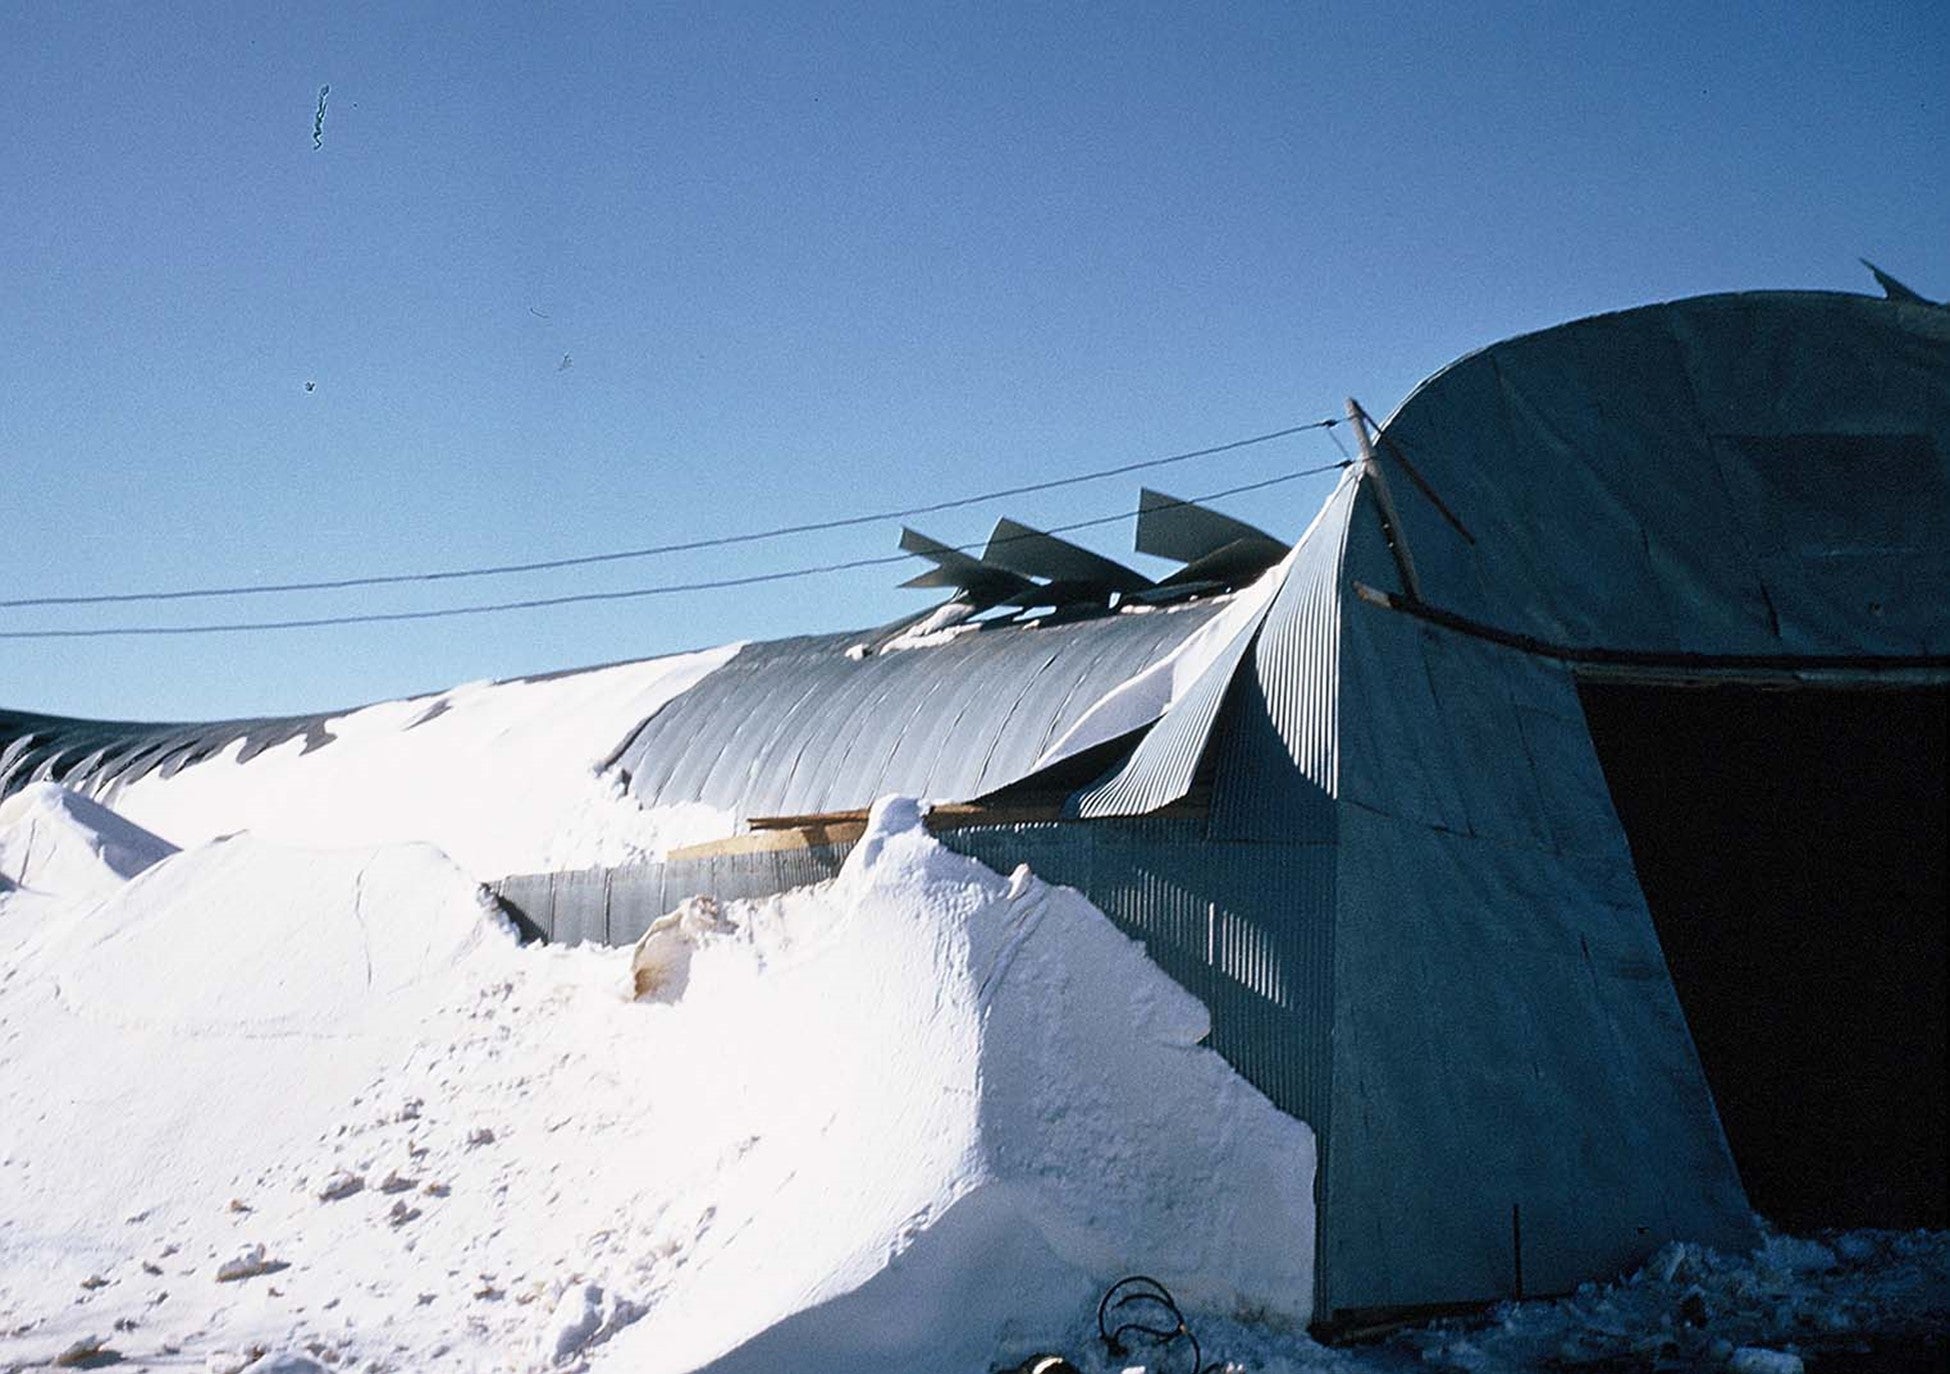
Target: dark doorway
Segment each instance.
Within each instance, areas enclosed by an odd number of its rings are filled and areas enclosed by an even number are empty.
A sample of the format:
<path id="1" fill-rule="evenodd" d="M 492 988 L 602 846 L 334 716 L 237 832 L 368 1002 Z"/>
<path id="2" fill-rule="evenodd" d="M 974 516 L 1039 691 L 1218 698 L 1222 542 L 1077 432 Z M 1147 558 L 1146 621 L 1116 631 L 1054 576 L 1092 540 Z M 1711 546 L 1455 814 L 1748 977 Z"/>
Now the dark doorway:
<path id="1" fill-rule="evenodd" d="M 1751 1204 L 1782 1228 L 1946 1226 L 1946 968 L 1950 961 L 1946 938 L 1946 721 L 1950 719 L 1950 687 L 1850 690 L 1581 683 L 1584 708 L 1637 871 Z"/>

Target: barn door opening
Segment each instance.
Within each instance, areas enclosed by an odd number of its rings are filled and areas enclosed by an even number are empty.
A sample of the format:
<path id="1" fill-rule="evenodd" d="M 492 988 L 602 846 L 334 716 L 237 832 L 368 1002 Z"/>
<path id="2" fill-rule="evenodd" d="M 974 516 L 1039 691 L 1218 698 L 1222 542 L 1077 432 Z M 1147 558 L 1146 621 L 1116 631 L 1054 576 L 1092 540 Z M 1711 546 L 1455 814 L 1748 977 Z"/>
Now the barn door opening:
<path id="1" fill-rule="evenodd" d="M 1783 1228 L 1946 1226 L 1946 848 L 1946 720 L 1950 718 L 1950 688 L 1842 689 L 1630 685 L 1589 681 L 1579 684 L 1585 712 L 1671 972 L 1752 1206 Z"/>

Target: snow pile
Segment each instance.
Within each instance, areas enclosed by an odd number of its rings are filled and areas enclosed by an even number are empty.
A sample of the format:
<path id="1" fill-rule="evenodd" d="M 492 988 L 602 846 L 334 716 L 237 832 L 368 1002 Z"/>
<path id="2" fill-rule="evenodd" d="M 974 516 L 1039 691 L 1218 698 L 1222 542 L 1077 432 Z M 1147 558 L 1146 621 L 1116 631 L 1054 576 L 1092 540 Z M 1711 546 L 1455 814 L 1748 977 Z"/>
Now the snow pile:
<path id="1" fill-rule="evenodd" d="M 45 896 L 80 901 L 107 895 L 128 879 L 175 851 L 176 846 L 127 821 L 108 809 L 49 782 L 31 784 L 0 802 L 0 892 L 12 885 Z"/>
<path id="2" fill-rule="evenodd" d="M 1206 1013 L 1078 895 L 1019 872 L 1005 879 L 936 845 L 910 803 L 882 805 L 838 880 L 768 901 L 694 910 L 660 929 L 655 996 L 635 1000 L 631 951 L 516 945 L 465 876 L 427 847 L 318 853 L 240 837 L 166 859 L 104 902 L 50 923 L 0 981 L 0 1367 L 87 1349 L 175 1367 L 673 1371 L 988 1368 L 1063 1339 L 1109 1281 L 1134 1268 L 1159 1275 L 1193 1311 L 1255 1311 L 1290 1332 L 1309 1316 L 1313 1141 L 1200 1045 Z"/>
<path id="3" fill-rule="evenodd" d="M 344 1099 L 404 1040 L 426 991 L 480 945 L 513 943 L 476 886 L 436 852 L 423 847 L 325 853 L 294 851 L 240 837 L 165 859 L 98 904 L 72 905 L 44 921 L 0 977 L 0 1197 L 0 1332 L 68 1307 L 70 1297 L 138 1279 L 137 1259 L 157 1270 L 157 1288 L 181 1285 L 185 1265 L 207 1282 L 237 1242 L 211 1216 L 235 1225 L 250 1215 L 224 1209 L 257 1188 L 261 1161 L 310 1147 L 338 1118 Z"/>
<path id="4" fill-rule="evenodd" d="M 641 722 L 736 653 L 731 646 L 551 678 L 466 685 L 440 695 L 376 704 L 326 722 L 332 741 L 309 750 L 299 737 L 238 763 L 243 741 L 167 777 L 154 773 L 109 787 L 100 800 L 185 849 L 242 829 L 295 845 L 368 846 L 416 841 L 435 844 L 478 879 L 566 868 L 620 865 L 733 833 L 732 818 L 702 805 L 644 810 L 602 766 Z"/>

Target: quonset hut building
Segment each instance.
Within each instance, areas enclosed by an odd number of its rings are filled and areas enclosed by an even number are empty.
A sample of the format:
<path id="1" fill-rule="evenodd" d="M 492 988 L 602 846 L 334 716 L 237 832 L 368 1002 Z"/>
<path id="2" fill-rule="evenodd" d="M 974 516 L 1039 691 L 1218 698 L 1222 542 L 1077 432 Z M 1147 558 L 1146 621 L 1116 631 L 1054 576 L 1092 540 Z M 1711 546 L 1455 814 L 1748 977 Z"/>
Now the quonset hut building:
<path id="1" fill-rule="evenodd" d="M 1738 1248 L 1752 1241 L 1754 1208 L 1783 1224 L 1945 1225 L 1945 726 L 1950 686 L 1950 310 L 1906 296 L 1747 292 L 1655 305 L 1572 323 L 1488 347 L 1426 381 L 1368 442 L 1291 549 L 1210 513 L 1154 498 L 1139 545 L 1188 562 L 1164 588 L 1019 526 L 976 560 L 911 537 L 957 596 L 934 626 L 988 605 L 1060 603 L 1060 613 L 750 645 L 638 725 L 613 757 L 646 807 L 702 802 L 736 814 L 750 833 L 631 869 L 508 877 L 503 896 L 552 938 L 627 941 L 685 895 L 755 895 L 830 875 L 874 798 L 895 791 L 936 799 L 935 828 L 956 849 L 1080 888 L 1212 1009 L 1214 1047 L 1319 1135 L 1316 1313 L 1331 1324 L 1372 1313 L 1554 1291 L 1629 1269 L 1669 1238 Z M 301 733 L 329 748 L 324 718 L 163 728 L 0 715 L 0 788 L 47 776 L 98 792 L 146 771 L 181 769 L 242 738 L 245 754 Z"/>

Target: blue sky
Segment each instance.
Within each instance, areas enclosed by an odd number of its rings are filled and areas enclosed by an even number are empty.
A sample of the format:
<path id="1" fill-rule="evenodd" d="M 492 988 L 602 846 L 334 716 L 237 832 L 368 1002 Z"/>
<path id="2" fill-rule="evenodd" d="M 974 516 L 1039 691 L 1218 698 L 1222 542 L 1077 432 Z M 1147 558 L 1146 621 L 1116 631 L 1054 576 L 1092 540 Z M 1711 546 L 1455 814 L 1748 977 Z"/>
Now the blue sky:
<path id="1" fill-rule="evenodd" d="M 1382 415 L 1429 373 L 1480 344 L 1584 314 L 1707 291 L 1773 286 L 1873 291 L 1861 254 L 1937 299 L 1950 294 L 1950 6 L 1918 3 L 1836 5 L 852 5 L 0 7 L 0 358 L 1 598 L 419 571 L 592 553 L 908 505 L 1201 447 L 1335 413 L 1350 393 Z M 894 567 L 755 588 L 419 623 L 175 638 L 0 641 L 0 707 L 130 719 L 185 719 L 321 709 L 467 682 L 745 639 L 876 624 L 927 604 Z M 695 581 L 894 552 L 895 524 L 572 572 L 331 595 L 0 612 L 0 630 L 162 625 L 400 610 Z M 1123 477 L 916 522 L 940 539 L 977 542 L 999 514 L 1046 526 L 1134 509 L 1138 479 Z M 1318 433 L 1163 470 L 1151 484 L 1189 496 L 1336 459 Z M 1297 535 L 1327 486 L 1317 477 L 1219 504 L 1282 535 Z M 1121 556 L 1128 525 L 1081 537 Z M 320 148 L 312 142 L 319 87 L 330 84 Z"/>

